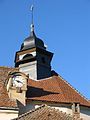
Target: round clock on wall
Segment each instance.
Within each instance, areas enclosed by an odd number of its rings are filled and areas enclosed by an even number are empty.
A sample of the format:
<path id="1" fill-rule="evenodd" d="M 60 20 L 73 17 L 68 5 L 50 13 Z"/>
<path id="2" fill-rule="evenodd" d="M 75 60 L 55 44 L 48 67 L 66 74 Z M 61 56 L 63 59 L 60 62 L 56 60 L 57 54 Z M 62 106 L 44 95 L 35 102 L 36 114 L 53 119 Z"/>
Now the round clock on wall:
<path id="1" fill-rule="evenodd" d="M 25 78 L 19 75 L 14 75 L 12 78 L 12 83 L 14 87 L 19 87 L 19 88 L 23 87 L 25 80 Z"/>
<path id="2" fill-rule="evenodd" d="M 7 86 L 7 91 L 12 90 L 14 91 L 15 90 L 19 93 L 23 91 L 26 91 L 27 89 L 28 76 L 21 72 L 11 72 L 13 73 L 9 73 L 8 80 L 7 84 L 6 82 Z"/>

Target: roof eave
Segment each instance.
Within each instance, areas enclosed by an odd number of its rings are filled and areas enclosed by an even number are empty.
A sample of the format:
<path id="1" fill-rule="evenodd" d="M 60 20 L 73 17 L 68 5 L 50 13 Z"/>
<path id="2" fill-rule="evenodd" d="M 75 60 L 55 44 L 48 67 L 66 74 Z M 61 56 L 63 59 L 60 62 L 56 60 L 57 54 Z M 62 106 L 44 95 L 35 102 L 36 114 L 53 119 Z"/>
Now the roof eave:
<path id="1" fill-rule="evenodd" d="M 68 104 L 79 103 L 81 107 L 82 106 L 90 108 L 90 105 L 81 104 L 80 102 L 73 102 L 75 101 L 71 102 L 61 102 L 55 101 L 43 100 L 39 100 L 31 98 L 27 98 L 26 101 L 26 103 L 31 103 L 29 102 L 34 101 L 45 102 L 54 103 L 62 104 L 60 103 L 64 104 Z"/>

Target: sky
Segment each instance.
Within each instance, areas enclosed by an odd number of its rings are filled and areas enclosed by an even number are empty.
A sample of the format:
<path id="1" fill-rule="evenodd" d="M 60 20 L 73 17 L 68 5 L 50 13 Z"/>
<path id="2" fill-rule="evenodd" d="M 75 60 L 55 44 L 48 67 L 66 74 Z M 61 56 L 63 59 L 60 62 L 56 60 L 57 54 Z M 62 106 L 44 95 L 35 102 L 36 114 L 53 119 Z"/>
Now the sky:
<path id="1" fill-rule="evenodd" d="M 82 94 L 87 98 L 90 99 L 90 0 L 34 0 L 34 18 L 35 32 L 38 37 L 43 39 L 44 43 L 48 46 L 48 50 L 54 53 L 53 59 L 52 62 L 52 68 Z M 20 50 L 20 47 L 25 38 L 29 36 L 30 34 L 31 14 L 30 7 L 32 4 L 33 0 L 0 0 L 0 66 L 7 66 L 14 67 L 14 64 L 15 52 Z"/>

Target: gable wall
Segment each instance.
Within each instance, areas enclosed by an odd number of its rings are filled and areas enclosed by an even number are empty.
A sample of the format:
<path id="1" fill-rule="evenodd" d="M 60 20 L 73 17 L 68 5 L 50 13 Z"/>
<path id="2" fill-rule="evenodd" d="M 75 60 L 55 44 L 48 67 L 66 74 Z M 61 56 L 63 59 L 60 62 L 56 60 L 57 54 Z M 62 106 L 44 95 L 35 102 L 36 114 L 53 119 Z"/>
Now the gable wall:
<path id="1" fill-rule="evenodd" d="M 14 118 L 17 118 L 18 116 L 18 111 L 10 110 L 0 110 L 0 120 L 10 120 Z"/>

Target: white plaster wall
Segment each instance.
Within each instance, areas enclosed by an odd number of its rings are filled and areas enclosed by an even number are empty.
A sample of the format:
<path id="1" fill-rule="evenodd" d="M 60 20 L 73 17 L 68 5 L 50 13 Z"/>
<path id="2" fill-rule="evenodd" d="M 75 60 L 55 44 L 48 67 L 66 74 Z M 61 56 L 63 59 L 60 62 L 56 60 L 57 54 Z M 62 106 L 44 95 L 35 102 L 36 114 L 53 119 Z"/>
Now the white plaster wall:
<path id="1" fill-rule="evenodd" d="M 29 74 L 29 78 L 35 79 L 36 81 L 37 77 L 37 64 L 36 66 L 37 62 L 35 61 L 33 62 L 27 63 L 19 65 L 20 70 L 19 68 L 20 72 L 24 72 L 26 75 Z"/>
<path id="2" fill-rule="evenodd" d="M 17 118 L 18 116 L 18 111 L 10 110 L 0 110 L 0 120 L 10 120 L 14 118 Z"/>

